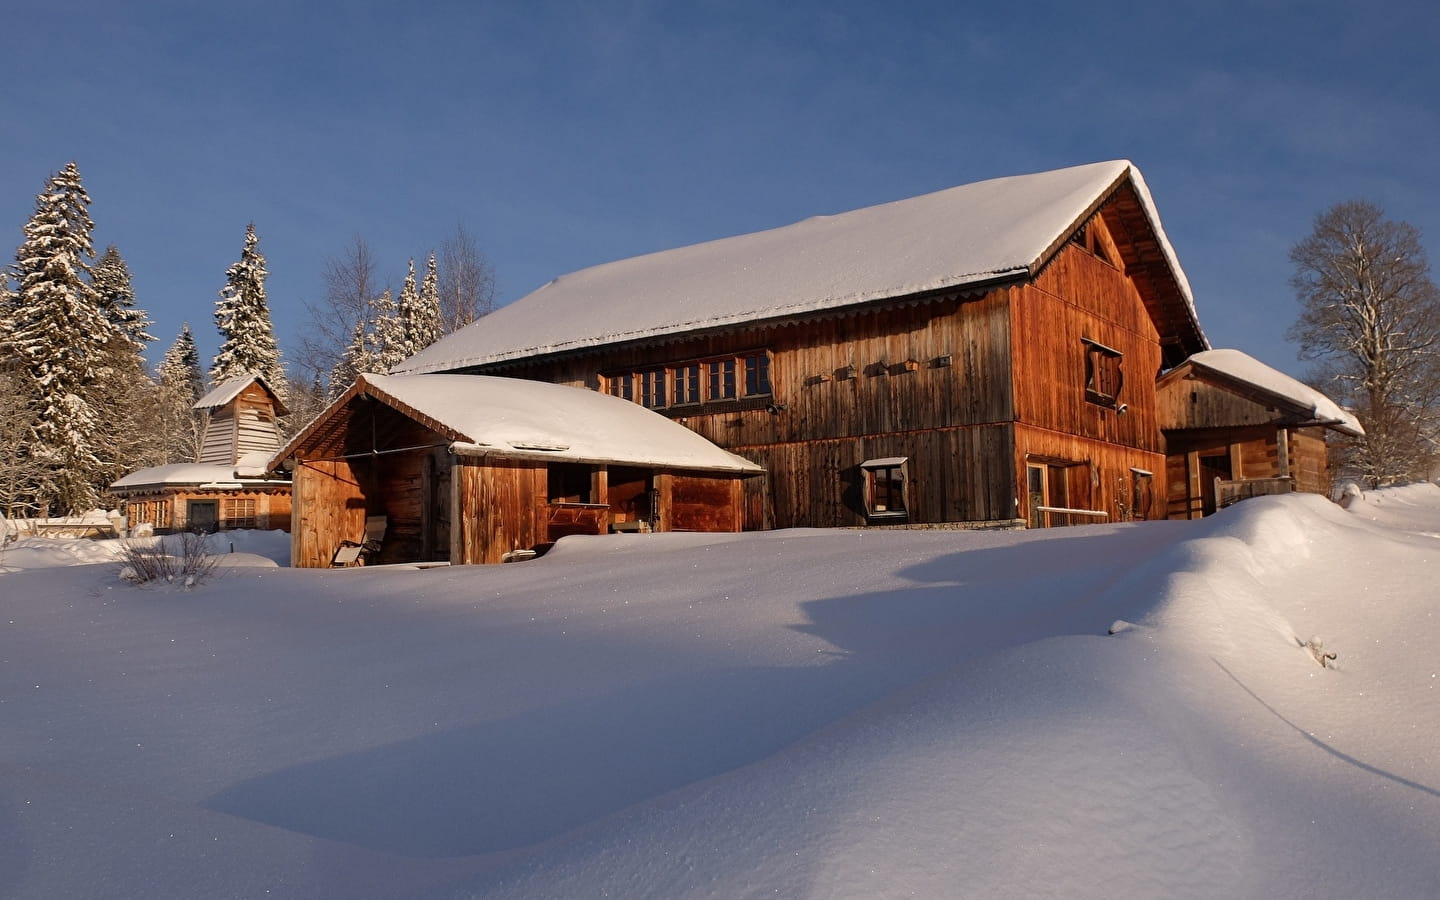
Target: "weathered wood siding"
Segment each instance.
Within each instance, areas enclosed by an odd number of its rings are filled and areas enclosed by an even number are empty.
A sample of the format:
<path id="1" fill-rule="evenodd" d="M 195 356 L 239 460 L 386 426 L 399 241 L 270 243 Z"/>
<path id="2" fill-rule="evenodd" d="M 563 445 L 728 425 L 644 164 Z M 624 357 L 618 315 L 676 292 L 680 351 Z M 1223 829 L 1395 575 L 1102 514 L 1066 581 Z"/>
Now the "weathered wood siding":
<path id="1" fill-rule="evenodd" d="M 1332 484 L 1332 474 L 1329 463 L 1329 451 L 1326 439 L 1326 429 L 1317 426 L 1290 430 L 1289 463 L 1296 490 L 1330 496 Z"/>
<path id="2" fill-rule="evenodd" d="M 722 532 L 736 532 L 742 529 L 741 504 L 743 492 L 738 479 L 680 475 L 662 476 L 662 491 L 668 492 L 668 520 L 661 520 L 661 530 L 668 531 Z"/>
<path id="3" fill-rule="evenodd" d="M 499 563 L 509 551 L 534 548 L 546 541 L 546 471 L 543 464 L 522 461 L 484 460 L 459 458 L 453 472 L 456 512 L 451 527 L 451 564 Z"/>
<path id="4" fill-rule="evenodd" d="M 1024 486 L 1027 462 L 1063 461 L 1074 464 L 1065 469 L 1067 507 L 1104 512 L 1106 517 L 1089 519 L 1095 522 L 1125 521 L 1140 517 L 1138 498 L 1134 497 L 1135 470 L 1150 473 L 1152 496 L 1151 508 L 1145 517 L 1153 519 L 1166 518 L 1166 456 L 1161 453 L 1095 440 L 1084 440 L 1027 425 L 1016 425 L 1017 454 L 1014 475 L 1017 484 Z M 1018 495 L 1017 518 L 1029 519 L 1030 513 L 1028 492 L 1021 490 Z"/>
<path id="5" fill-rule="evenodd" d="M 1160 387 L 1157 396 L 1160 427 L 1165 430 L 1209 429 L 1267 425 L 1276 423 L 1283 417 L 1277 410 L 1240 395 L 1234 391 L 1192 376 L 1167 378 Z"/>
<path id="6" fill-rule="evenodd" d="M 1119 269 L 1073 244 L 1067 244 L 1032 283 L 1011 289 L 1014 324 L 1012 343 L 1016 419 L 1022 423 L 1076 438 L 1076 448 L 1095 441 L 1163 454 L 1155 401 L 1155 379 L 1162 363 L 1159 337 L 1132 282 Z M 1116 400 L 1126 406 L 1123 414 L 1114 408 L 1085 400 L 1087 339 L 1122 353 L 1123 386 Z M 1082 458 L 1061 448 L 1056 455 L 1071 459 Z"/>
<path id="7" fill-rule="evenodd" d="M 207 421 L 198 461 L 202 463 L 233 464 L 242 456 L 256 450 L 276 451 L 282 444 L 273 401 L 269 394 L 258 385 L 252 383 L 233 400 L 224 406 L 211 411 Z"/>
<path id="8" fill-rule="evenodd" d="M 298 464 L 293 473 L 293 519 L 291 553 L 291 564 L 295 567 L 328 567 L 341 540 L 358 540 L 363 537 L 366 514 L 366 494 L 355 471 L 347 460 L 321 460 Z"/>
<path id="9" fill-rule="evenodd" d="M 768 468 L 766 478 L 746 479 L 742 486 L 746 528 L 865 525 L 858 466 L 869 457 L 912 457 L 912 522 L 968 521 L 1011 516 L 1015 487 L 1009 480 L 1014 443 L 1005 427 L 1011 419 L 1008 298 L 1002 291 L 978 297 L 936 299 L 765 329 L 749 329 L 650 348 L 625 348 L 497 372 L 599 389 L 601 373 L 761 349 L 769 351 L 773 394 L 768 398 L 725 405 L 660 410 L 715 443 Z"/>

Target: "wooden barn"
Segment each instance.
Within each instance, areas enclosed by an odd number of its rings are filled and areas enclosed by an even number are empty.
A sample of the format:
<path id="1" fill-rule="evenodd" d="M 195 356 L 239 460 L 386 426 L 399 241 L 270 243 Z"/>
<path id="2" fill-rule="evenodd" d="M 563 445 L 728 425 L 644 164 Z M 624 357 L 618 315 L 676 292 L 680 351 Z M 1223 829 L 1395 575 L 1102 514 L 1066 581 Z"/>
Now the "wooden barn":
<path id="1" fill-rule="evenodd" d="M 745 482 L 746 528 L 805 526 L 1043 526 L 1158 516 L 1152 473 L 1164 472 L 1165 450 L 1157 417 L 1155 383 L 1158 373 L 1207 348 L 1187 284 L 1139 170 L 1118 161 L 987 181 L 774 229 L 611 263 L 563 276 L 402 363 L 398 372 L 493 374 L 585 387 L 646 407 L 765 467 L 769 477 Z"/>
<path id="2" fill-rule="evenodd" d="M 1324 395 L 1238 351 L 1225 349 L 1196 354 L 1158 379 L 1159 422 L 1167 441 L 1166 486 L 1168 518 L 1197 518 L 1250 496 L 1296 491 L 1329 494 L 1331 485 L 1326 431 L 1355 437 L 1364 433 L 1358 421 Z"/>
<path id="3" fill-rule="evenodd" d="M 633 403 L 565 386 L 484 376 L 386 376 L 366 374 L 272 458 L 271 466 L 291 470 L 295 488 L 292 566 L 323 567 L 355 558 L 336 552 L 371 542 L 364 563 L 448 562 L 455 564 L 496 563 L 540 553 L 562 536 L 630 531 L 738 531 L 741 527 L 742 480 L 764 474 L 760 467 Z"/>
<path id="4" fill-rule="evenodd" d="M 194 409 L 208 418 L 196 462 L 165 465 L 138 470 L 111 484 L 111 491 L 123 499 L 127 527 L 133 531 L 145 525 L 160 533 L 194 530 L 207 532 L 239 528 L 290 530 L 291 485 L 288 479 L 274 476 L 267 468 L 268 460 L 281 445 L 278 418 L 289 412 L 274 390 L 262 378 L 253 375 L 227 380 L 196 402 Z"/>

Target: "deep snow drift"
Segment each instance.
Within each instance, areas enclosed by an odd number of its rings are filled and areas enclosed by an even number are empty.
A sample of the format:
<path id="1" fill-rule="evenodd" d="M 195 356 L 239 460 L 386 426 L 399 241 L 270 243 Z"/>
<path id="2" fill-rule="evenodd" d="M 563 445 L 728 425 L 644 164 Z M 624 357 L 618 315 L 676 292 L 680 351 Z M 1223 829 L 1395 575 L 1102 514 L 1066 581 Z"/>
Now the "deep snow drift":
<path id="1" fill-rule="evenodd" d="M 1312 495 L 1251 499 L 1209 520 L 1002 533 L 820 531 L 568 538 L 542 560 L 499 567 L 296 571 L 278 567 L 284 536 L 241 534 L 217 576 L 191 592 L 124 585 L 104 542 L 21 542 L 0 563 L 0 897 L 887 897 L 1426 896 L 1440 883 L 1440 688 L 1435 584 L 1440 573 L 1440 488 L 1420 486 L 1372 493 L 1346 511 Z M 1326 669 L 1307 642 L 1337 656 Z"/>

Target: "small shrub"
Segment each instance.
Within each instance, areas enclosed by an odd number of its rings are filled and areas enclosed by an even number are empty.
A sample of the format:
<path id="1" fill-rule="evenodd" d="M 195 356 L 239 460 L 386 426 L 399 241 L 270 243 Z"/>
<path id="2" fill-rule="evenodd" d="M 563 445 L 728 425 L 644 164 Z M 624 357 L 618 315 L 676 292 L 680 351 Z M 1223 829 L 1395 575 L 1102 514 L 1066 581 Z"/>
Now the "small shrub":
<path id="1" fill-rule="evenodd" d="M 165 540 L 141 543 L 129 540 L 122 542 L 121 555 L 122 567 L 119 575 L 123 580 L 138 584 L 156 583 L 181 584 L 187 589 L 199 583 L 213 571 L 219 559 L 210 550 L 207 534 L 192 532 L 185 532 L 170 538 L 171 545 L 178 543 L 178 555 L 167 551 Z"/>

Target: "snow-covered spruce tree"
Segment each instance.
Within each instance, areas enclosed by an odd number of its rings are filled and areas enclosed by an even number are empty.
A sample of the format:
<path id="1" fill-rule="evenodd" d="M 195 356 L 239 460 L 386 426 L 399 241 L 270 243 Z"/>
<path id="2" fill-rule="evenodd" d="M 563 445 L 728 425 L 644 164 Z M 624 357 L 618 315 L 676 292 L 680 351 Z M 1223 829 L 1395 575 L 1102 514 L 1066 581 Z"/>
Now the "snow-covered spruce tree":
<path id="1" fill-rule="evenodd" d="M 412 332 L 412 338 L 415 344 L 415 352 L 419 352 L 440 339 L 446 331 L 440 296 L 437 254 L 432 252 L 428 258 L 426 274 L 421 284 L 419 295 L 419 304 Z"/>
<path id="2" fill-rule="evenodd" d="M 345 392 L 355 381 L 360 374 L 378 371 L 375 363 L 376 355 L 373 350 L 373 335 L 364 321 L 354 325 L 351 341 L 342 353 L 329 375 L 329 387 L 328 398 L 332 400 Z M 381 296 L 388 299 L 388 291 Z"/>
<path id="3" fill-rule="evenodd" d="M 28 394 L 34 415 L 28 451 L 44 470 L 36 486 L 35 507 L 43 512 L 78 512 L 94 507 L 113 461 L 106 450 L 109 427 L 93 404 L 113 331 L 92 281 L 88 261 L 94 258 L 88 197 L 76 164 L 72 161 L 47 181 L 44 191 L 37 196 L 35 213 L 24 227 L 25 240 L 18 249 L 12 272 L 17 285 L 7 320 L 0 357 L 9 360 L 20 377 L 19 388 Z"/>
<path id="4" fill-rule="evenodd" d="M 32 430 L 34 425 L 34 410 L 28 390 L 20 389 L 26 375 L 0 367 L 0 518 L 14 518 L 27 517 L 36 513 L 35 502 L 46 468 L 37 457 L 30 452 Z"/>
<path id="5" fill-rule="evenodd" d="M 233 378 L 253 374 L 263 377 L 275 391 L 283 396 L 285 391 L 284 373 L 265 291 L 266 263 L 258 248 L 258 239 L 253 223 L 248 226 L 241 258 L 226 271 L 227 283 L 220 293 L 214 315 L 223 342 L 209 372 L 212 384 L 219 384 Z"/>
<path id="6" fill-rule="evenodd" d="M 129 268 L 113 244 L 108 246 L 92 268 L 92 282 L 99 296 L 101 307 L 117 332 L 132 343 L 137 352 L 143 352 L 147 344 L 156 339 L 147 332 L 153 324 L 144 310 L 137 307 Z"/>
<path id="7" fill-rule="evenodd" d="M 137 307 L 129 269 L 115 246 L 111 244 L 92 268 L 92 284 L 98 293 L 101 309 L 110 324 L 112 333 L 105 349 L 100 381 L 94 399 L 95 408 L 104 411 L 110 426 L 112 465 L 111 480 L 136 469 L 168 461 L 165 437 L 161 428 L 156 384 L 150 377 L 143 354 L 146 344 L 155 339 L 148 332 L 151 322 L 143 309 Z"/>
<path id="8" fill-rule="evenodd" d="M 1418 229 L 1406 223 L 1387 220 L 1382 209 L 1365 201 L 1350 201 L 1336 205 L 1317 216 L 1313 232 L 1289 253 L 1296 272 L 1291 279 L 1302 313 L 1288 335 L 1300 345 L 1302 358 L 1317 360 L 1323 389 L 1354 410 L 1367 434 L 1344 448 L 1341 467 L 1357 473 L 1371 486 L 1426 476 L 1440 430 L 1440 291 L 1432 280 Z"/>
<path id="9" fill-rule="evenodd" d="M 157 370 L 158 382 L 157 406 L 160 414 L 159 430 L 164 437 L 165 463 L 193 462 L 197 459 L 203 430 L 203 422 L 192 406 L 202 396 L 204 385 L 197 348 L 189 324 L 185 323 L 177 337 L 165 354 Z"/>

